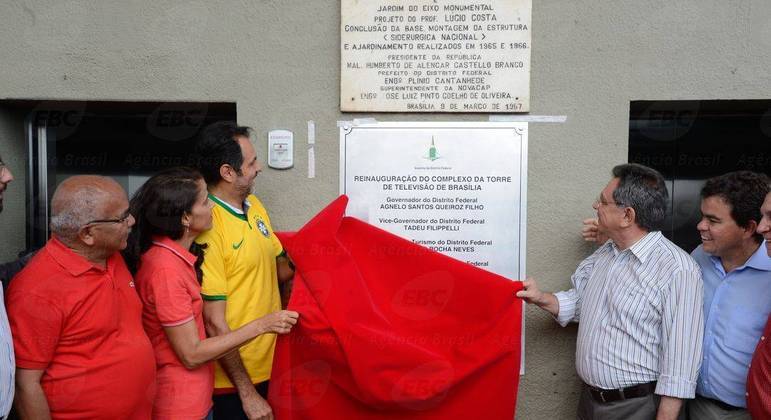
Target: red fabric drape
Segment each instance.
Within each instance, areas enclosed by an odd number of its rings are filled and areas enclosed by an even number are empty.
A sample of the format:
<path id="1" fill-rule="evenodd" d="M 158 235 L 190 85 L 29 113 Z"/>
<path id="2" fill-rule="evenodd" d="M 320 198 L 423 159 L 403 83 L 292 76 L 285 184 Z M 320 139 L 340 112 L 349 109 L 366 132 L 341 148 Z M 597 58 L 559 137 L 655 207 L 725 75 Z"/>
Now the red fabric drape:
<path id="1" fill-rule="evenodd" d="M 342 195 L 294 235 L 279 234 L 297 269 L 289 309 L 300 312 L 300 320 L 289 335 L 280 337 L 276 346 L 269 399 L 277 419 L 445 419 L 456 418 L 513 419 L 519 375 L 522 301 L 514 296 L 521 284 L 442 255 L 353 218 L 343 217 L 348 198 Z"/>

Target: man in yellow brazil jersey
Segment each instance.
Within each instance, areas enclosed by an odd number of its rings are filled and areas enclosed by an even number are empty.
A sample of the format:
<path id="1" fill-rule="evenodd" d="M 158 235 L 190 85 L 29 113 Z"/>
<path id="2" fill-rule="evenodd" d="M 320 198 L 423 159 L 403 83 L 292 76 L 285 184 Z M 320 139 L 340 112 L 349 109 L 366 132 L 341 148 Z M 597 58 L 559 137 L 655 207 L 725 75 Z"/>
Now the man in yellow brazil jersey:
<path id="1" fill-rule="evenodd" d="M 267 213 L 261 202 L 251 192 L 254 180 L 262 168 L 257 159 L 255 150 L 249 139 L 250 129 L 231 122 L 219 122 L 206 127 L 201 133 L 195 149 L 198 160 L 198 167 L 206 181 L 211 199 L 214 203 L 212 228 L 199 236 L 195 241 L 206 246 L 203 270 L 202 293 L 204 302 L 204 319 L 208 336 L 220 335 L 239 327 L 253 319 L 281 309 L 278 283 L 291 278 L 293 271 L 280 243 L 274 233 Z M 273 419 L 272 411 L 266 400 L 276 336 L 265 334 L 219 360 L 215 371 L 214 418 L 239 419 Z"/>

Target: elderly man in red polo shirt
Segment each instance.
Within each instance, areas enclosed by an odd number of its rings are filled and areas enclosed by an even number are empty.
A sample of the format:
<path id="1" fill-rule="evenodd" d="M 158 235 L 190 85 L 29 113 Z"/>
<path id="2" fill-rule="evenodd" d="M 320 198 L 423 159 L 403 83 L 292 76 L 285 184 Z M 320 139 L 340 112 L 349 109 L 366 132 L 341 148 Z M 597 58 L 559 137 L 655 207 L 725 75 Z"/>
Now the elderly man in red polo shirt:
<path id="1" fill-rule="evenodd" d="M 134 220 L 129 212 L 126 194 L 118 184 L 109 178 L 94 176 L 74 176 L 62 182 L 53 195 L 51 226 L 53 235 L 46 245 L 14 279 L 8 291 L 8 313 L 13 334 L 16 357 L 17 406 L 23 418 L 38 419 L 50 418 L 69 419 L 99 418 L 104 419 L 150 419 L 155 383 L 155 363 L 151 344 L 144 332 L 141 321 L 141 303 L 135 291 L 132 278 L 119 252 L 126 247 L 126 240 Z"/>

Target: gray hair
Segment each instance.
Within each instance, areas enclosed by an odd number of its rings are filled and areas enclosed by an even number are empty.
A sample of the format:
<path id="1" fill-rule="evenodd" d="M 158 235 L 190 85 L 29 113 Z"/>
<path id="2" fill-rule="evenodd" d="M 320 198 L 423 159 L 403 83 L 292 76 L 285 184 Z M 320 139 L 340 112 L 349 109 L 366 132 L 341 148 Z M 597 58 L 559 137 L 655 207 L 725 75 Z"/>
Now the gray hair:
<path id="1" fill-rule="evenodd" d="M 612 171 L 613 177 L 619 179 L 619 184 L 613 193 L 613 198 L 616 203 L 634 209 L 636 215 L 635 222 L 641 228 L 648 231 L 661 230 L 666 214 L 668 197 L 668 193 L 663 176 L 657 170 L 638 164 L 631 163 L 615 166 Z"/>
<path id="2" fill-rule="evenodd" d="M 104 204 L 111 199 L 111 194 L 95 184 L 86 184 L 74 189 L 64 188 L 57 188 L 52 198 L 52 212 L 50 222 L 50 230 L 60 238 L 68 240 L 75 240 L 80 229 L 89 222 L 103 217 L 102 213 Z"/>

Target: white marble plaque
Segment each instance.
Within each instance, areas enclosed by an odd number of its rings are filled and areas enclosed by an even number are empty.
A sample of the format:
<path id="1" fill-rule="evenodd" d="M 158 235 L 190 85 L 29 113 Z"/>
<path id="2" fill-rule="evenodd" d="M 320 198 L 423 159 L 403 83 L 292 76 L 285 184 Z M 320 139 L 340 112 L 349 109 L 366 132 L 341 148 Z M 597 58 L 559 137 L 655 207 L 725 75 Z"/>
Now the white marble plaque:
<path id="1" fill-rule="evenodd" d="M 531 25 L 531 0 L 341 0 L 341 110 L 351 112 L 457 112 L 506 113 L 529 112 Z"/>
<path id="2" fill-rule="evenodd" d="M 371 123 L 341 127 L 341 192 L 349 196 L 347 214 L 459 260 L 513 279 L 524 279 L 527 139 L 527 123 Z"/>

